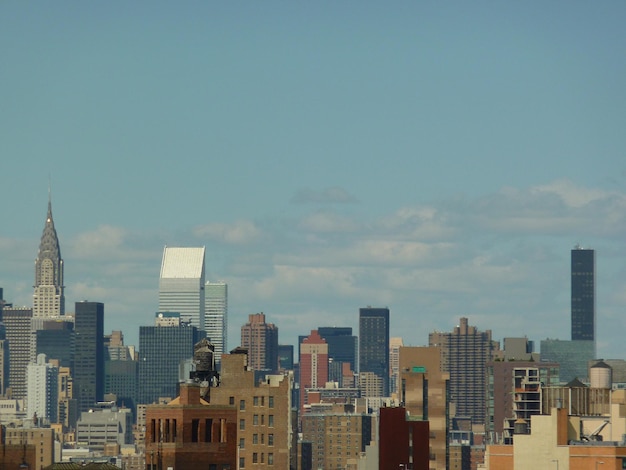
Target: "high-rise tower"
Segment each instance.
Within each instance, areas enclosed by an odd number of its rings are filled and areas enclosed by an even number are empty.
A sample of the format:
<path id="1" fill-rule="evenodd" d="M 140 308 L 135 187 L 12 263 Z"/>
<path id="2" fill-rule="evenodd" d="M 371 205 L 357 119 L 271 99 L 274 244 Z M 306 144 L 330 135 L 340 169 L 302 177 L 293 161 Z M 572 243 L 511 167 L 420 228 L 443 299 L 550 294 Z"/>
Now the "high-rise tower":
<path id="1" fill-rule="evenodd" d="M 205 287 L 205 318 L 206 336 L 214 346 L 215 359 L 217 364 L 220 364 L 222 354 L 227 351 L 227 334 L 228 300 L 228 285 L 223 282 L 206 282 Z"/>
<path id="2" fill-rule="evenodd" d="M 75 303 L 75 345 L 74 368 L 74 390 L 78 396 L 79 412 L 87 411 L 99 401 L 103 401 L 104 391 L 104 303 L 83 301 Z"/>
<path id="3" fill-rule="evenodd" d="M 378 308 L 366 307 L 359 310 L 359 373 L 371 372 L 380 379 L 382 385 L 381 396 L 389 396 L 389 323 L 390 313 L 388 308 Z"/>
<path id="4" fill-rule="evenodd" d="M 585 249 L 577 245 L 571 252 L 571 340 L 586 340 L 595 341 L 596 325 L 595 290 L 595 251 L 592 249 Z"/>
<path id="5" fill-rule="evenodd" d="M 272 373 L 278 370 L 278 327 L 272 323 L 266 323 L 264 313 L 259 313 L 255 314 L 250 314 L 248 322 L 241 327 L 241 346 L 248 350 L 248 362 L 251 369 L 259 371 L 271 371 Z"/>
<path id="6" fill-rule="evenodd" d="M 63 278 L 63 264 L 57 234 L 53 220 L 50 197 L 49 197 L 46 221 L 40 242 L 38 256 L 35 262 L 35 280 L 33 300 L 33 317 L 51 317 L 65 314 L 65 304 Z"/>
<path id="7" fill-rule="evenodd" d="M 205 279 L 205 247 L 164 247 L 159 283 L 159 312 L 173 312 L 180 313 L 181 320 L 187 321 L 200 330 L 205 331 L 205 295 L 204 291 Z"/>

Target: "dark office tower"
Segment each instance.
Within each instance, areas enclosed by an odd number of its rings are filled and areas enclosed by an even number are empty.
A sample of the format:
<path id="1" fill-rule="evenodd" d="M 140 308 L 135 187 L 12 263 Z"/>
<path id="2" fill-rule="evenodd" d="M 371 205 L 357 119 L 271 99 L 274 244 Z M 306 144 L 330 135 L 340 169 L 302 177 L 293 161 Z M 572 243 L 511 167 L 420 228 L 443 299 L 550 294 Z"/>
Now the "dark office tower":
<path id="1" fill-rule="evenodd" d="M 371 372 L 381 380 L 382 385 L 381 396 L 389 396 L 389 308 L 376 308 L 368 307 L 359 309 L 359 373 Z"/>
<path id="2" fill-rule="evenodd" d="M 79 411 L 83 412 L 93 408 L 97 401 L 103 401 L 104 389 L 104 303 L 83 301 L 75 303 L 75 349 L 74 372 L 74 386 L 75 396 L 78 400 Z"/>
<path id="3" fill-rule="evenodd" d="M 26 372 L 30 357 L 31 339 L 31 323 L 33 314 L 31 308 L 9 308 L 5 307 L 3 310 L 3 321 L 6 331 L 6 338 L 9 344 L 9 386 L 12 391 L 12 398 L 17 399 L 21 399 L 26 398 L 27 390 L 27 376 Z"/>
<path id="4" fill-rule="evenodd" d="M 42 325 L 42 329 L 35 330 L 36 340 L 36 355 L 45 354 L 48 359 L 55 359 L 59 361 L 59 366 L 64 367 L 68 367 L 73 371 L 74 363 L 75 342 L 74 327 L 74 323 L 63 320 L 45 320 Z"/>
<path id="5" fill-rule="evenodd" d="M 357 337 L 352 335 L 352 327 L 319 327 L 317 330 L 320 336 L 325 340 L 328 345 L 328 357 L 335 363 L 349 363 L 351 371 L 356 371 Z"/>
<path id="6" fill-rule="evenodd" d="M 196 327 L 180 320 L 180 314 L 173 312 L 157 312 L 154 326 L 141 326 L 139 332 L 139 363 L 138 404 L 152 404 L 161 397 L 175 398 L 178 394 L 179 372 L 181 362 L 192 359 L 194 355 L 194 346 L 204 335 Z"/>
<path id="7" fill-rule="evenodd" d="M 595 341 L 596 337 L 595 278 L 595 251 L 591 249 L 584 249 L 577 245 L 571 252 L 571 340 L 586 340 Z"/>
<path id="8" fill-rule="evenodd" d="M 294 370 L 294 345 L 278 345 L 278 350 L 279 370 Z"/>
<path id="9" fill-rule="evenodd" d="M 135 356 L 129 347 L 124 345 L 124 341 L 122 332 L 118 330 L 109 335 L 105 336 L 105 395 L 110 394 L 115 395 L 117 405 L 129 408 L 135 412 L 137 399 L 138 365 Z M 107 397 L 107 400 L 112 399 Z"/>
<path id="10" fill-rule="evenodd" d="M 33 300 L 33 317 L 51 317 L 65 314 L 65 305 L 63 279 L 63 264 L 57 234 L 52 216 L 51 201 L 49 197 L 47 216 L 39 247 L 39 252 L 35 264 L 35 280 Z"/>

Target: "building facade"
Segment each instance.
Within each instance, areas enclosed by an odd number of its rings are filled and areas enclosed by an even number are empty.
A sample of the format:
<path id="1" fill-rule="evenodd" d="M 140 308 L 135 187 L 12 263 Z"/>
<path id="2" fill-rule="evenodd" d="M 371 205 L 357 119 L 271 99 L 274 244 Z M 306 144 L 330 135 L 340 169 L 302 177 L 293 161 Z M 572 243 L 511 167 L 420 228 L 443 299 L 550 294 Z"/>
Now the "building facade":
<path id="1" fill-rule="evenodd" d="M 24 308 L 4 307 L 3 312 L 3 322 L 5 326 L 6 333 L 6 337 L 9 347 L 9 386 L 11 389 L 11 397 L 17 399 L 25 399 L 27 392 L 27 366 L 30 361 L 32 308 Z"/>
<path id="2" fill-rule="evenodd" d="M 577 245 L 571 252 L 571 340 L 577 340 L 596 341 L 596 311 L 595 252 L 593 249 L 585 249 Z"/>
<path id="3" fill-rule="evenodd" d="M 27 382 L 28 386 L 27 399 L 27 411 L 28 417 L 37 420 L 43 424 L 58 423 L 58 380 L 59 372 L 58 368 L 47 362 L 47 358 L 45 354 L 41 354 L 37 356 L 37 362 L 33 364 L 28 364 L 27 375 Z"/>
<path id="4" fill-rule="evenodd" d="M 53 219 L 50 198 L 49 200 L 46 220 L 39 247 L 39 251 L 35 264 L 35 278 L 33 300 L 33 317 L 53 317 L 65 314 L 65 304 L 63 278 L 64 272 L 59 243 Z"/>
<path id="5" fill-rule="evenodd" d="M 299 379 L 300 391 L 300 408 L 302 412 L 305 405 L 309 403 L 307 397 L 307 389 L 324 387 L 329 378 L 328 359 L 328 345 L 324 339 L 320 336 L 317 330 L 313 330 L 309 336 L 304 339 L 300 346 L 300 375 Z"/>
<path id="6" fill-rule="evenodd" d="M 215 361 L 219 370 L 219 366 L 222 354 L 227 351 L 228 305 L 228 285 L 224 282 L 206 282 L 205 287 L 205 319 L 206 333 L 207 337 L 215 347 Z"/>
<path id="7" fill-rule="evenodd" d="M 88 411 L 98 402 L 103 401 L 104 391 L 104 303 L 83 301 L 75 303 L 75 321 L 74 325 L 75 337 L 75 348 L 73 378 L 75 397 L 78 401 L 78 408 L 80 412 Z"/>
<path id="8" fill-rule="evenodd" d="M 159 281 L 159 312 L 178 312 L 184 322 L 189 322 L 199 330 L 205 331 L 205 247 L 169 247 L 164 248 Z"/>
<path id="9" fill-rule="evenodd" d="M 179 370 L 181 362 L 192 359 L 194 354 L 194 346 L 202 336 L 196 327 L 182 321 L 179 315 L 175 313 L 166 313 L 158 312 L 155 318 L 155 326 L 141 326 L 139 332 L 139 362 L 138 403 L 145 404 L 152 404 L 161 397 L 175 398 L 178 394 L 177 390 L 179 379 Z"/>
<path id="10" fill-rule="evenodd" d="M 434 332 L 429 334 L 429 346 L 440 346 L 442 350 L 442 371 L 450 373 L 450 399 L 456 404 L 456 416 L 463 417 L 471 417 L 473 423 L 484 425 L 486 405 L 486 364 L 494 358 L 495 351 L 499 350 L 498 344 L 491 338 L 491 330 L 480 331 L 474 326 L 469 326 L 467 318 L 461 318 L 459 325 L 455 327 L 451 333 Z"/>
<path id="11" fill-rule="evenodd" d="M 250 314 L 247 323 L 241 327 L 241 347 L 248 349 L 248 364 L 251 369 L 259 371 L 263 371 L 274 372 L 278 370 L 278 327 L 272 323 L 266 323 L 266 318 L 263 312 L 255 314 Z"/>
<path id="12" fill-rule="evenodd" d="M 359 373 L 370 372 L 380 378 L 381 384 L 380 396 L 389 397 L 389 330 L 390 312 L 388 308 L 379 308 L 367 307 L 359 309 Z"/>

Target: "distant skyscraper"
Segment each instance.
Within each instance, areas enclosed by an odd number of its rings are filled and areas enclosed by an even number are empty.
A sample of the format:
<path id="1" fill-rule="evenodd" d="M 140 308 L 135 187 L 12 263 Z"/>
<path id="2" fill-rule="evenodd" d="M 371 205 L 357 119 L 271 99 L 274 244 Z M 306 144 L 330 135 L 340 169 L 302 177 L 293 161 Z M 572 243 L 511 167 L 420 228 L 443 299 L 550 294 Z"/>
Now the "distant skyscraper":
<path id="1" fill-rule="evenodd" d="M 6 338 L 9 344 L 9 385 L 12 391 L 12 398 L 17 399 L 26 398 L 27 386 L 27 366 L 30 361 L 31 339 L 31 323 L 33 315 L 31 308 L 12 308 L 4 307 L 3 312 L 3 320 L 6 330 Z"/>
<path id="2" fill-rule="evenodd" d="M 278 345 L 279 367 L 280 370 L 294 370 L 294 345 Z"/>
<path id="3" fill-rule="evenodd" d="M 59 320 L 47 320 L 43 322 L 42 328 L 34 331 L 36 342 L 36 357 L 40 354 L 45 354 L 48 359 L 57 359 L 61 367 L 68 367 L 73 369 L 74 365 L 75 344 L 74 323 L 69 321 L 57 319 Z"/>
<path id="4" fill-rule="evenodd" d="M 321 388 L 325 386 L 329 376 L 328 362 L 329 358 L 328 353 L 328 345 L 324 339 L 320 336 L 317 330 L 313 330 L 309 336 L 304 339 L 300 346 L 300 403 L 301 411 L 307 403 L 307 388 Z"/>
<path id="5" fill-rule="evenodd" d="M 220 363 L 222 354 L 227 351 L 227 330 L 228 308 L 228 287 L 226 283 L 222 282 L 206 282 L 205 287 L 205 318 L 206 336 L 215 347 L 214 351 L 216 364 Z"/>
<path id="6" fill-rule="evenodd" d="M 181 322 L 179 314 L 170 312 L 157 312 L 155 319 L 155 326 L 140 326 L 139 335 L 139 363 L 138 404 L 151 404 L 161 397 L 176 398 L 179 380 L 179 368 L 182 362 L 192 359 L 194 355 L 194 346 L 203 336 L 196 327 L 185 322 Z"/>
<path id="7" fill-rule="evenodd" d="M 328 353 L 329 357 L 334 362 L 349 363 L 351 371 L 356 371 L 356 363 L 358 344 L 358 338 L 352 335 L 352 327 L 319 327 L 317 330 L 320 336 L 325 340 L 328 345 Z"/>
<path id="8" fill-rule="evenodd" d="M 379 377 L 382 385 L 381 396 L 389 396 L 389 324 L 390 313 L 388 308 L 377 308 L 367 307 L 359 309 L 359 373 L 370 372 Z"/>
<path id="9" fill-rule="evenodd" d="M 595 293 L 596 289 L 595 278 L 595 251 L 591 249 L 584 249 L 577 245 L 571 252 L 571 340 L 583 340 L 596 341 L 596 306 Z"/>
<path id="10" fill-rule="evenodd" d="M 429 345 L 442 347 L 442 372 L 450 372 L 450 387 L 451 399 L 456 405 L 456 417 L 471 417 L 474 424 L 484 424 L 486 405 L 486 363 L 492 360 L 498 344 L 491 339 L 491 329 L 481 333 L 475 326 L 468 326 L 468 318 L 460 318 L 460 325 L 455 327 L 452 333 L 433 332 L 429 334 Z"/>
<path id="11" fill-rule="evenodd" d="M 63 280 L 63 262 L 52 215 L 51 200 L 49 199 L 46 221 L 40 243 L 38 256 L 35 262 L 35 280 L 33 300 L 33 317 L 46 317 L 63 315 L 65 311 L 65 304 Z"/>
<path id="12" fill-rule="evenodd" d="M 205 331 L 205 295 L 204 291 L 205 281 L 205 247 L 169 247 L 164 247 L 159 283 L 159 312 L 175 312 L 180 313 L 181 319 L 201 330 Z"/>
<path id="13" fill-rule="evenodd" d="M 75 349 L 74 372 L 74 390 L 75 396 L 78 400 L 78 407 L 80 412 L 88 411 L 99 401 L 103 401 L 104 389 L 104 303 L 83 301 L 75 303 Z"/>
<path id="14" fill-rule="evenodd" d="M 255 314 L 250 314 L 248 323 L 241 327 L 241 346 L 248 350 L 248 364 L 251 369 L 258 371 L 278 371 L 278 328 L 274 324 L 265 322 L 265 316 L 262 312 Z"/>
<path id="15" fill-rule="evenodd" d="M 43 420 L 44 423 L 56 423 L 58 420 L 58 368 L 48 363 L 45 353 L 37 356 L 37 362 L 29 364 L 27 369 L 28 383 L 27 408 L 28 418 L 36 417 Z"/>
<path id="16" fill-rule="evenodd" d="M 400 369 L 399 365 L 400 349 L 403 345 L 403 341 L 401 337 L 394 337 L 390 339 L 390 351 L 389 355 L 390 359 L 390 394 L 399 394 L 399 381 Z"/>

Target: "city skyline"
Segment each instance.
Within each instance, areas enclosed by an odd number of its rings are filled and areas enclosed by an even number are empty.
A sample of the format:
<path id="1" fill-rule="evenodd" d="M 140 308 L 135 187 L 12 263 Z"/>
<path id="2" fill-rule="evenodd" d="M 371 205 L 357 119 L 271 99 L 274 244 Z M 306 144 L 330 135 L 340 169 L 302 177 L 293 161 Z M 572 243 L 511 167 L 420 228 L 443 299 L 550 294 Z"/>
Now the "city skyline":
<path id="1" fill-rule="evenodd" d="M 476 3 L 377 5 L 199 5 L 74 5 L 63 8 L 9 4 L 0 6 L 0 37 L 7 45 L 0 131 L 3 159 L 3 230 L 0 236 L 0 287 L 15 306 L 32 305 L 33 271 L 49 182 L 62 252 L 66 305 L 86 299 L 106 304 L 105 331 L 123 328 L 128 344 L 137 344 L 139 326 L 149 324 L 158 307 L 158 277 L 162 246 L 207 246 L 206 279 L 221 279 L 229 284 L 229 346 L 239 345 L 239 328 L 250 314 L 262 311 L 280 328 L 280 343 L 297 344 L 297 336 L 320 326 L 357 326 L 359 305 L 388 306 L 393 312 L 389 335 L 424 345 L 431 330 L 449 331 L 463 315 L 480 329 L 492 329 L 495 339 L 526 335 L 537 343 L 544 338 L 569 339 L 570 299 L 569 250 L 577 244 L 596 250 L 598 356 L 623 357 L 620 333 L 626 326 L 626 164 L 624 159 L 626 115 L 623 50 L 626 4 L 611 1 L 598 5 L 557 2 L 540 6 Z"/>

